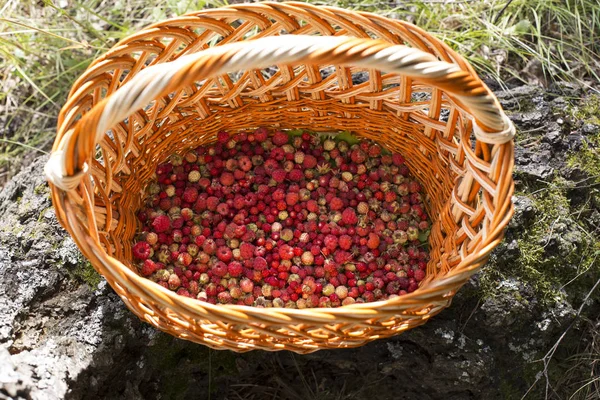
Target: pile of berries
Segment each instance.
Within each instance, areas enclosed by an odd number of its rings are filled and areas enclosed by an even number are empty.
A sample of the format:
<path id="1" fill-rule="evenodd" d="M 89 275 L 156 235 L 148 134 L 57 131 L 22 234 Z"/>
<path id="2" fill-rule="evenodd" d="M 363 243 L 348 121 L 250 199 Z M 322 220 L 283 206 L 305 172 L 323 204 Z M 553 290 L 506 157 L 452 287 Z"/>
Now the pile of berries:
<path id="1" fill-rule="evenodd" d="M 293 308 L 330 307 L 382 300 L 414 291 L 425 277 L 428 258 L 425 244 L 429 230 L 429 222 L 424 206 L 421 185 L 411 177 L 402 155 L 389 153 L 376 143 L 366 140 L 361 141 L 319 136 L 305 132 L 296 134 L 260 128 L 251 133 L 219 133 L 215 144 L 201 147 L 182 156 L 175 155 L 156 169 L 157 180 L 148 185 L 145 206 L 137 213 L 143 230 L 131 250 L 142 275 L 180 295 L 214 303 Z"/>

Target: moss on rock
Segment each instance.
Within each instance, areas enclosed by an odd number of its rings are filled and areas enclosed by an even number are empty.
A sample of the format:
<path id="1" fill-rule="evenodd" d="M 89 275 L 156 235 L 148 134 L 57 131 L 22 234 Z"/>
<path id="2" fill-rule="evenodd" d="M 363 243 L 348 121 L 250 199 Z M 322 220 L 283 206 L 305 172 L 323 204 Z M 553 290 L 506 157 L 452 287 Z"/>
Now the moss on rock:
<path id="1" fill-rule="evenodd" d="M 596 95 L 592 95 L 579 105 L 571 107 L 570 113 L 576 124 L 582 125 L 582 130 L 587 134 L 582 142 L 581 148 L 578 152 L 573 152 L 568 156 L 567 163 L 571 168 L 579 168 L 588 175 L 590 179 L 597 183 L 600 183 L 600 96 Z"/>
<path id="2" fill-rule="evenodd" d="M 600 272 L 598 264 L 594 262 L 600 250 L 600 242 L 596 236 L 589 232 L 587 227 L 574 217 L 580 210 L 572 208 L 568 195 L 571 184 L 558 177 L 548 184 L 542 184 L 536 189 L 516 194 L 530 200 L 534 209 L 533 217 L 521 231 L 515 231 L 507 233 L 507 239 L 500 248 L 503 257 L 493 258 L 481 277 L 481 298 L 498 295 L 499 283 L 509 277 L 515 277 L 532 287 L 538 300 L 543 303 L 553 303 L 561 299 L 566 294 L 578 299 L 584 294 L 580 289 L 589 286 L 587 277 L 591 278 Z"/>
<path id="3" fill-rule="evenodd" d="M 102 278 L 94 268 L 91 263 L 87 260 L 81 260 L 74 268 L 68 269 L 68 273 L 72 278 L 84 283 L 94 290 L 97 289 L 102 279 Z"/>

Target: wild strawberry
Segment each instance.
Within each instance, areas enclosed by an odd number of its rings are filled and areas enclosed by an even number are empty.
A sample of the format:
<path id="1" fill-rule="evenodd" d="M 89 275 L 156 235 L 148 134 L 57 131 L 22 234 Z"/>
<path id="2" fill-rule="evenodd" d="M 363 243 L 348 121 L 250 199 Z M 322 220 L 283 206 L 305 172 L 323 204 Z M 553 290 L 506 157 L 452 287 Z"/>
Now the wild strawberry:
<path id="1" fill-rule="evenodd" d="M 288 192 L 285 197 L 287 205 L 289 206 L 293 206 L 299 202 L 299 197 L 298 193 L 294 192 Z"/>
<path id="2" fill-rule="evenodd" d="M 348 288 L 344 286 L 337 286 L 335 289 L 335 293 L 338 298 L 342 300 L 345 299 L 348 295 Z"/>
<path id="3" fill-rule="evenodd" d="M 347 262 L 351 259 L 351 254 L 346 251 L 343 251 L 339 250 L 334 253 L 334 261 L 338 264 L 343 264 Z"/>
<path id="4" fill-rule="evenodd" d="M 329 208 L 332 210 L 337 211 L 341 210 L 344 206 L 343 200 L 338 197 L 333 197 L 335 198 L 332 198 L 329 204 Z"/>
<path id="5" fill-rule="evenodd" d="M 219 180 L 222 185 L 227 186 L 231 186 L 234 184 L 235 180 L 233 174 L 232 174 L 228 172 L 223 172 L 220 177 Z"/>
<path id="6" fill-rule="evenodd" d="M 294 182 L 298 182 L 301 181 L 304 177 L 304 175 L 302 171 L 298 169 L 292 169 L 288 174 L 288 179 Z"/>
<path id="7" fill-rule="evenodd" d="M 220 204 L 220 199 L 215 196 L 211 196 L 206 199 L 206 208 L 210 211 L 216 211 L 217 206 Z"/>
<path id="8" fill-rule="evenodd" d="M 245 278 L 240 281 L 240 287 L 244 293 L 252 293 L 254 288 L 254 284 L 253 283 L 250 279 Z"/>
<path id="9" fill-rule="evenodd" d="M 286 244 L 283 245 L 279 247 L 279 255 L 281 259 L 286 260 L 290 260 L 292 259 L 294 255 L 293 248 Z"/>
<path id="10" fill-rule="evenodd" d="M 348 235 L 342 235 L 339 239 L 338 244 L 340 248 L 344 250 L 348 250 L 352 247 L 353 243 L 352 238 Z"/>
<path id="11" fill-rule="evenodd" d="M 416 181 L 410 181 L 408 184 L 408 191 L 411 193 L 416 193 L 421 191 L 421 185 Z"/>
<path id="12" fill-rule="evenodd" d="M 145 237 L 145 241 L 152 246 L 158 242 L 158 236 L 156 233 L 152 232 L 148 232 Z"/>
<path id="13" fill-rule="evenodd" d="M 176 290 L 181 284 L 181 279 L 175 274 L 171 274 L 168 279 L 168 285 L 171 290 Z"/>
<path id="14" fill-rule="evenodd" d="M 322 294 L 325 296 L 329 296 L 335 292 L 335 288 L 332 284 L 328 284 L 324 286 L 322 290 Z"/>
<path id="15" fill-rule="evenodd" d="M 262 127 L 257 129 L 254 131 L 254 137 L 257 142 L 264 142 L 268 137 L 268 131 L 266 128 Z"/>
<path id="16" fill-rule="evenodd" d="M 220 143 L 225 143 L 229 140 L 230 136 L 227 132 L 223 131 L 219 131 L 217 134 L 217 141 Z"/>
<path id="17" fill-rule="evenodd" d="M 243 294 L 243 292 L 239 286 L 234 286 L 230 288 L 229 289 L 230 294 L 233 299 L 238 299 L 242 298 Z"/>
<path id="18" fill-rule="evenodd" d="M 228 271 L 229 275 L 233 277 L 240 277 L 243 271 L 243 268 L 241 263 L 236 261 L 234 261 L 228 264 Z"/>
<path id="19" fill-rule="evenodd" d="M 160 215 L 156 217 L 152 223 L 152 226 L 155 232 L 159 233 L 168 231 L 171 227 L 171 221 L 169 217 L 164 215 Z"/>
<path id="20" fill-rule="evenodd" d="M 357 208 L 358 213 L 364 215 L 368 213 L 370 209 L 368 203 L 363 201 L 363 202 L 358 203 Z"/>
<path id="21" fill-rule="evenodd" d="M 231 261 L 232 257 L 232 253 L 230 249 L 228 247 L 222 246 L 217 249 L 217 250 L 216 254 L 218 259 L 223 262 L 227 263 L 227 262 Z"/>
<path id="22" fill-rule="evenodd" d="M 219 302 L 219 303 L 226 304 L 231 304 L 233 299 L 229 291 L 224 291 L 219 293 L 218 292 L 217 298 Z"/>
<path id="23" fill-rule="evenodd" d="M 380 239 L 378 235 L 374 233 L 370 233 L 368 236 L 368 239 L 366 244 L 368 248 L 373 250 L 378 248 L 380 244 Z"/>
<path id="24" fill-rule="evenodd" d="M 319 211 L 319 207 L 317 202 L 316 201 L 311 199 L 306 203 L 306 207 L 309 212 L 311 212 L 315 213 Z"/>
<path id="25" fill-rule="evenodd" d="M 226 203 L 222 203 L 218 205 L 216 209 L 217 213 L 223 216 L 226 216 L 229 212 L 229 208 L 227 204 Z"/>
<path id="26" fill-rule="evenodd" d="M 306 252 L 302 253 L 301 260 L 302 264 L 307 265 L 312 265 L 314 261 L 314 257 L 312 253 L 308 251 L 304 251 Z"/>
<path id="27" fill-rule="evenodd" d="M 394 202 L 397 198 L 397 197 L 396 193 L 392 191 L 389 191 L 384 193 L 384 201 L 390 203 Z"/>
<path id="28" fill-rule="evenodd" d="M 198 190 L 194 187 L 187 187 L 184 192 L 182 196 L 183 201 L 187 203 L 193 203 L 197 200 L 198 196 Z"/>
<path id="29" fill-rule="evenodd" d="M 358 221 L 358 219 L 355 210 L 349 207 L 342 212 L 342 222 L 347 225 L 355 225 Z"/>
<path id="30" fill-rule="evenodd" d="M 257 271 L 262 271 L 266 269 L 267 267 L 267 262 L 265 259 L 265 258 L 258 256 L 260 257 L 256 257 L 253 262 L 253 269 Z"/>
<path id="31" fill-rule="evenodd" d="M 247 172 L 251 170 L 253 166 L 253 162 L 251 160 L 248 156 L 243 156 L 239 158 L 237 162 L 239 167 L 241 171 Z"/>
<path id="32" fill-rule="evenodd" d="M 140 241 L 135 244 L 132 248 L 132 252 L 135 258 L 142 260 L 146 260 L 151 254 L 152 250 L 151 245 L 144 241 Z"/>
<path id="33" fill-rule="evenodd" d="M 323 145 L 323 149 L 326 151 L 331 151 L 335 149 L 336 145 L 335 141 L 331 139 L 327 138 L 329 139 L 324 140 Z"/>
<path id="34" fill-rule="evenodd" d="M 289 136 L 285 133 L 281 131 L 276 131 L 273 136 L 272 139 L 273 143 L 277 146 L 282 146 L 288 143 L 289 139 Z"/>
<path id="35" fill-rule="evenodd" d="M 284 229 L 283 229 L 280 236 L 281 240 L 283 240 L 287 242 L 291 241 L 294 237 L 294 234 L 292 230 L 288 228 Z"/>
<path id="36" fill-rule="evenodd" d="M 285 170 L 281 169 L 275 169 L 271 175 L 273 179 L 274 180 L 278 183 L 281 183 L 285 181 L 287 174 Z"/>
<path id="37" fill-rule="evenodd" d="M 425 277 L 426 276 L 426 272 L 425 271 L 421 269 L 418 269 L 414 271 L 414 279 L 418 282 L 422 281 Z"/>
<path id="38" fill-rule="evenodd" d="M 240 251 L 240 258 L 243 260 L 247 260 L 251 259 L 254 255 L 255 250 L 255 246 L 250 243 L 243 242 L 239 247 Z"/>
<path id="39" fill-rule="evenodd" d="M 212 239 L 206 239 L 202 244 L 203 252 L 207 254 L 208 255 L 212 255 L 216 253 L 217 247 L 215 241 Z"/>
<path id="40" fill-rule="evenodd" d="M 356 302 L 356 300 L 352 297 L 347 297 L 341 302 L 342 306 L 346 306 L 348 305 L 355 304 Z"/>
<path id="41" fill-rule="evenodd" d="M 338 241 L 337 237 L 331 234 L 328 234 L 324 239 L 324 244 L 329 251 L 332 252 L 336 249 L 338 245 Z"/>
<path id="42" fill-rule="evenodd" d="M 380 156 L 381 154 L 381 146 L 375 143 L 369 146 L 368 153 L 369 157 L 375 158 Z"/>
<path id="43" fill-rule="evenodd" d="M 411 226 L 407 229 L 406 233 L 408 238 L 408 240 L 412 241 L 414 240 L 418 240 L 419 236 L 419 232 L 417 228 L 412 226 Z"/>
<path id="44" fill-rule="evenodd" d="M 192 257 L 189 253 L 185 252 L 183 252 L 179 254 L 178 258 L 178 262 L 184 265 L 185 266 L 189 266 L 192 262 L 193 261 Z"/>
<path id="45" fill-rule="evenodd" d="M 305 154 L 302 164 L 305 169 L 311 169 L 316 167 L 317 165 L 317 160 L 314 156 L 309 154 Z"/>
<path id="46" fill-rule="evenodd" d="M 153 261 L 148 259 L 146 259 L 143 264 L 141 270 L 141 274 L 144 276 L 149 276 L 153 274 L 158 268 L 157 264 Z"/>
<path id="47" fill-rule="evenodd" d="M 225 167 L 228 171 L 233 172 L 238 168 L 238 162 L 234 159 L 227 159 L 225 163 Z"/>
<path id="48" fill-rule="evenodd" d="M 199 181 L 201 177 L 201 173 L 200 172 L 196 170 L 193 170 L 189 172 L 188 177 L 188 181 L 192 183 L 198 182 Z"/>
<path id="49" fill-rule="evenodd" d="M 298 164 L 303 164 L 304 158 L 305 160 L 305 155 L 303 152 L 299 151 L 296 151 L 294 155 L 294 162 Z"/>
<path id="50" fill-rule="evenodd" d="M 352 151 L 351 150 L 350 156 L 353 163 L 357 164 L 361 164 L 365 162 L 367 156 L 365 152 L 361 149 L 357 148 Z"/>
<path id="51" fill-rule="evenodd" d="M 392 161 L 394 165 L 399 166 L 403 164 L 404 164 L 404 157 L 399 154 L 393 154 L 392 157 Z"/>
<path id="52" fill-rule="evenodd" d="M 224 277 L 228 272 L 228 267 L 226 263 L 222 261 L 217 261 L 213 266 L 211 270 L 212 274 L 217 277 Z"/>

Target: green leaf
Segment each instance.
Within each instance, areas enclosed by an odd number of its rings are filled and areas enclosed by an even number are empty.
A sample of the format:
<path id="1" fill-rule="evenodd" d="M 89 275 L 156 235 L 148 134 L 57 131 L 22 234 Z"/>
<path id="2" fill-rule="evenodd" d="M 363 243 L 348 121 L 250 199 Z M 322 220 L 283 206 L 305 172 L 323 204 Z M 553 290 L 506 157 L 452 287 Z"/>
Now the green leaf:
<path id="1" fill-rule="evenodd" d="M 302 129 L 293 129 L 291 130 L 287 130 L 286 132 L 291 138 L 302 135 L 306 130 Z"/>
<path id="2" fill-rule="evenodd" d="M 429 235 L 430 235 L 430 230 L 428 230 L 426 231 L 420 232 L 419 237 L 419 241 L 422 243 L 427 243 Z"/>
<path id="3" fill-rule="evenodd" d="M 392 153 L 392 152 L 380 143 L 381 149 L 382 149 L 381 153 L 384 155 L 391 155 Z"/>
<path id="4" fill-rule="evenodd" d="M 351 132 L 347 131 L 343 131 L 334 136 L 334 140 L 339 141 L 346 141 L 349 145 L 353 145 L 359 142 L 361 140 L 351 133 Z"/>

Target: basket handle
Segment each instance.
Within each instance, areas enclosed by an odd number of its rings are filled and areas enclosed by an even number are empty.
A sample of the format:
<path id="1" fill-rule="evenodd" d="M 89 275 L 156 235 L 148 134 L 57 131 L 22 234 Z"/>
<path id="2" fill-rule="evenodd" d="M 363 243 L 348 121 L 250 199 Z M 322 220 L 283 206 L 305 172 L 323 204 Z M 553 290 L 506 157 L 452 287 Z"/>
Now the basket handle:
<path id="1" fill-rule="evenodd" d="M 222 74 L 247 68 L 261 68 L 276 64 L 291 64 L 295 63 L 318 64 L 351 65 L 399 73 L 443 90 L 460 106 L 474 116 L 474 132 L 477 139 L 490 144 L 501 144 L 512 140 L 515 130 L 512 124 L 493 95 L 480 79 L 454 64 L 440 61 L 432 54 L 413 48 L 384 41 L 351 37 L 287 35 L 268 37 L 217 46 L 192 54 L 183 56 L 173 61 L 145 68 L 115 92 L 103 99 L 90 110 L 67 132 L 53 152 L 45 168 L 46 175 L 51 183 L 66 191 L 74 190 L 87 170 L 87 161 L 99 141 L 107 130 L 156 98 L 203 78 L 209 78 Z"/>

